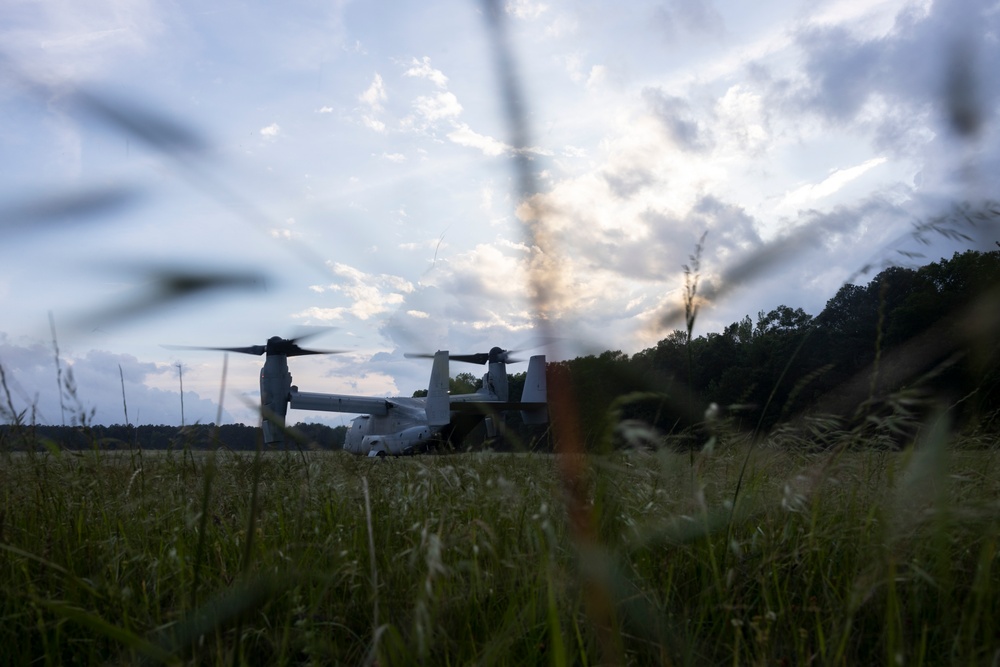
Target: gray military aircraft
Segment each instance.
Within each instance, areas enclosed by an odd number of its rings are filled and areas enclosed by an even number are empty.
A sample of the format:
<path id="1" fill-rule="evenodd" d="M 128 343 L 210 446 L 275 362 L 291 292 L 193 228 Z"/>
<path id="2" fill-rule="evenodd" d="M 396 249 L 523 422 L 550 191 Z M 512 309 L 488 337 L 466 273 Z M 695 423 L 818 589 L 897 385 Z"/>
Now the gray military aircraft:
<path id="1" fill-rule="evenodd" d="M 288 339 L 274 336 L 263 345 L 243 347 L 213 347 L 167 346 L 173 349 L 208 349 L 266 356 L 260 377 L 261 412 L 264 442 L 269 445 L 283 445 L 285 436 L 285 419 L 288 408 L 306 410 L 360 414 L 352 422 L 345 439 L 344 449 L 353 453 L 375 457 L 419 453 L 441 444 L 458 444 L 477 425 L 485 421 L 487 437 L 495 437 L 500 429 L 499 417 L 506 410 L 519 410 L 525 424 L 542 424 L 548 421 L 544 354 L 530 357 L 523 393 L 519 402 L 509 399 L 506 364 L 517 362 L 508 351 L 495 347 L 486 353 L 450 355 L 448 351 L 439 351 L 432 355 L 405 355 L 409 357 L 428 357 L 434 359 L 426 397 L 380 397 L 304 392 L 293 384 L 287 360 L 291 356 L 338 353 L 336 350 L 309 350 L 296 344 L 303 337 Z M 451 360 L 488 366 L 480 389 L 471 394 L 449 395 L 449 364 Z"/>

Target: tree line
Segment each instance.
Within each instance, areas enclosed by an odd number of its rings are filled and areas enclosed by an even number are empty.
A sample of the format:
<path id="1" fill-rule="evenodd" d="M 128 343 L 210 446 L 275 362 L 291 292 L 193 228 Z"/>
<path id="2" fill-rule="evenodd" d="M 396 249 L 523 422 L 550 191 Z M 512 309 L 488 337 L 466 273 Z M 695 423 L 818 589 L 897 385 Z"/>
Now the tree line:
<path id="1" fill-rule="evenodd" d="M 656 345 L 630 356 L 616 350 L 549 365 L 549 373 L 563 373 L 574 392 L 586 446 L 599 448 L 616 422 L 632 419 L 655 428 L 661 434 L 689 434 L 706 425 L 706 411 L 723 417 L 736 429 L 758 435 L 810 415 L 827 415 L 850 427 L 866 421 L 895 431 L 902 440 L 931 412 L 945 412 L 960 429 L 997 431 L 1000 426 L 1000 367 L 997 362 L 1000 307 L 1000 252 L 969 251 L 916 269 L 900 267 L 886 268 L 865 285 L 845 284 L 817 316 L 783 305 L 727 325 L 722 332 L 691 336 L 688 330 L 675 330 Z"/>
<path id="2" fill-rule="evenodd" d="M 0 442 L 9 443 L 9 449 L 19 449 L 22 443 L 49 444 L 58 448 L 72 450 L 206 450 L 220 448 L 236 451 L 255 451 L 262 444 L 260 427 L 240 424 L 217 425 L 210 423 L 184 426 L 156 425 L 115 425 L 62 426 L 40 425 L 0 425 Z M 283 449 L 308 449 L 339 450 L 343 448 L 347 426 L 332 427 L 315 423 L 299 423 L 291 428 Z"/>

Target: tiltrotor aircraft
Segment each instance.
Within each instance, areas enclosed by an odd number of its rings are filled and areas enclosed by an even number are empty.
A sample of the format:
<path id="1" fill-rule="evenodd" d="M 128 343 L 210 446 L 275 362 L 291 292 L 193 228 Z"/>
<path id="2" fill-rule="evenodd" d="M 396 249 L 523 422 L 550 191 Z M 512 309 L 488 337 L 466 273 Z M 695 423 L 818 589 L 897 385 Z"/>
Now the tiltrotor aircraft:
<path id="1" fill-rule="evenodd" d="M 488 437 L 494 437 L 499 430 L 498 416 L 505 410 L 519 410 L 526 425 L 548 422 L 546 399 L 545 355 L 537 355 L 530 357 L 521 401 L 509 401 L 506 364 L 516 362 L 507 351 L 495 346 L 489 352 L 467 355 L 450 355 L 446 350 L 430 355 L 406 355 L 410 357 L 432 357 L 433 363 L 426 397 L 380 397 L 304 392 L 293 384 L 287 361 L 288 357 L 315 354 L 330 354 L 338 351 L 303 349 L 297 343 L 303 337 L 286 339 L 276 336 L 269 339 L 266 344 L 246 347 L 210 347 L 166 346 L 172 349 L 208 349 L 266 356 L 260 377 L 262 426 L 265 445 L 284 444 L 286 414 L 289 407 L 295 409 L 360 414 L 352 422 L 345 439 L 344 449 L 360 455 L 379 456 L 418 453 L 440 443 L 459 443 L 476 426 L 485 420 Z M 482 379 L 482 388 L 470 394 L 452 395 L 448 393 L 450 360 L 489 365 Z"/>

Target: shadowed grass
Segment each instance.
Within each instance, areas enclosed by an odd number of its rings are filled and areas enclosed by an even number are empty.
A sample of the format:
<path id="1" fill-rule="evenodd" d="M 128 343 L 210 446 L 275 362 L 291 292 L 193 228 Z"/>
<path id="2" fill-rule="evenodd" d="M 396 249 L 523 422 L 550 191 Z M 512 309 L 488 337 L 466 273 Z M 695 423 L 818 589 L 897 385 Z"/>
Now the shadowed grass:
<path id="1" fill-rule="evenodd" d="M 187 662 L 254 664 L 471 664 L 594 664 L 612 643 L 628 663 L 667 664 L 991 664 L 1000 648 L 993 629 L 999 618 L 997 555 L 1000 485 L 992 451 L 946 451 L 943 426 L 916 449 L 898 455 L 876 452 L 806 455 L 762 444 L 751 454 L 736 507 L 731 507 L 734 486 L 747 454 L 743 445 L 698 455 L 693 475 L 687 454 L 634 453 L 592 458 L 583 491 L 597 519 L 601 550 L 575 547 L 559 498 L 561 464 L 552 456 L 486 454 L 393 460 L 381 464 L 336 453 L 240 455 L 218 452 L 208 500 L 201 469 L 214 465 L 212 456 L 195 457 L 195 470 L 178 455 L 145 453 L 140 485 L 127 455 L 7 454 L 0 477 L 5 510 L 0 523 L 0 631 L 9 663 Z M 610 627 L 595 628 L 581 582 L 596 577 L 610 596 Z"/>

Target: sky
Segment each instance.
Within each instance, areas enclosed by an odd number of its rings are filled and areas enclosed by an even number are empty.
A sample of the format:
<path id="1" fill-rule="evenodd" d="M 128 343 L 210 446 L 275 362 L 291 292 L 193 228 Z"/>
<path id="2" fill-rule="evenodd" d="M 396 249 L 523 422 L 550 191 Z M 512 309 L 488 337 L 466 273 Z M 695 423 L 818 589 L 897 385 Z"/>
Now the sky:
<path id="1" fill-rule="evenodd" d="M 407 397 L 427 383 L 431 363 L 402 357 L 407 352 L 475 353 L 497 346 L 563 359 L 612 349 L 634 354 L 682 327 L 684 267 L 697 267 L 700 304 L 695 336 L 785 304 L 816 316 L 843 283 L 864 283 L 888 265 L 916 266 L 969 249 L 995 250 L 996 221 L 967 222 L 962 214 L 997 198 L 1000 2 L 993 0 L 628 1 L 515 0 L 497 4 L 499 24 L 488 19 L 492 6 L 471 0 L 242 2 L 6 0 L 0 25 L 0 356 L 5 407 L 40 423 L 132 423 L 255 422 L 261 357 L 167 348 L 163 345 L 248 346 L 311 331 L 307 345 L 341 353 L 290 359 L 293 381 L 304 391 Z M 347 416 L 291 411 L 288 420 L 345 424 Z M 454 364 L 451 372 L 484 373 L 483 367 Z"/>

